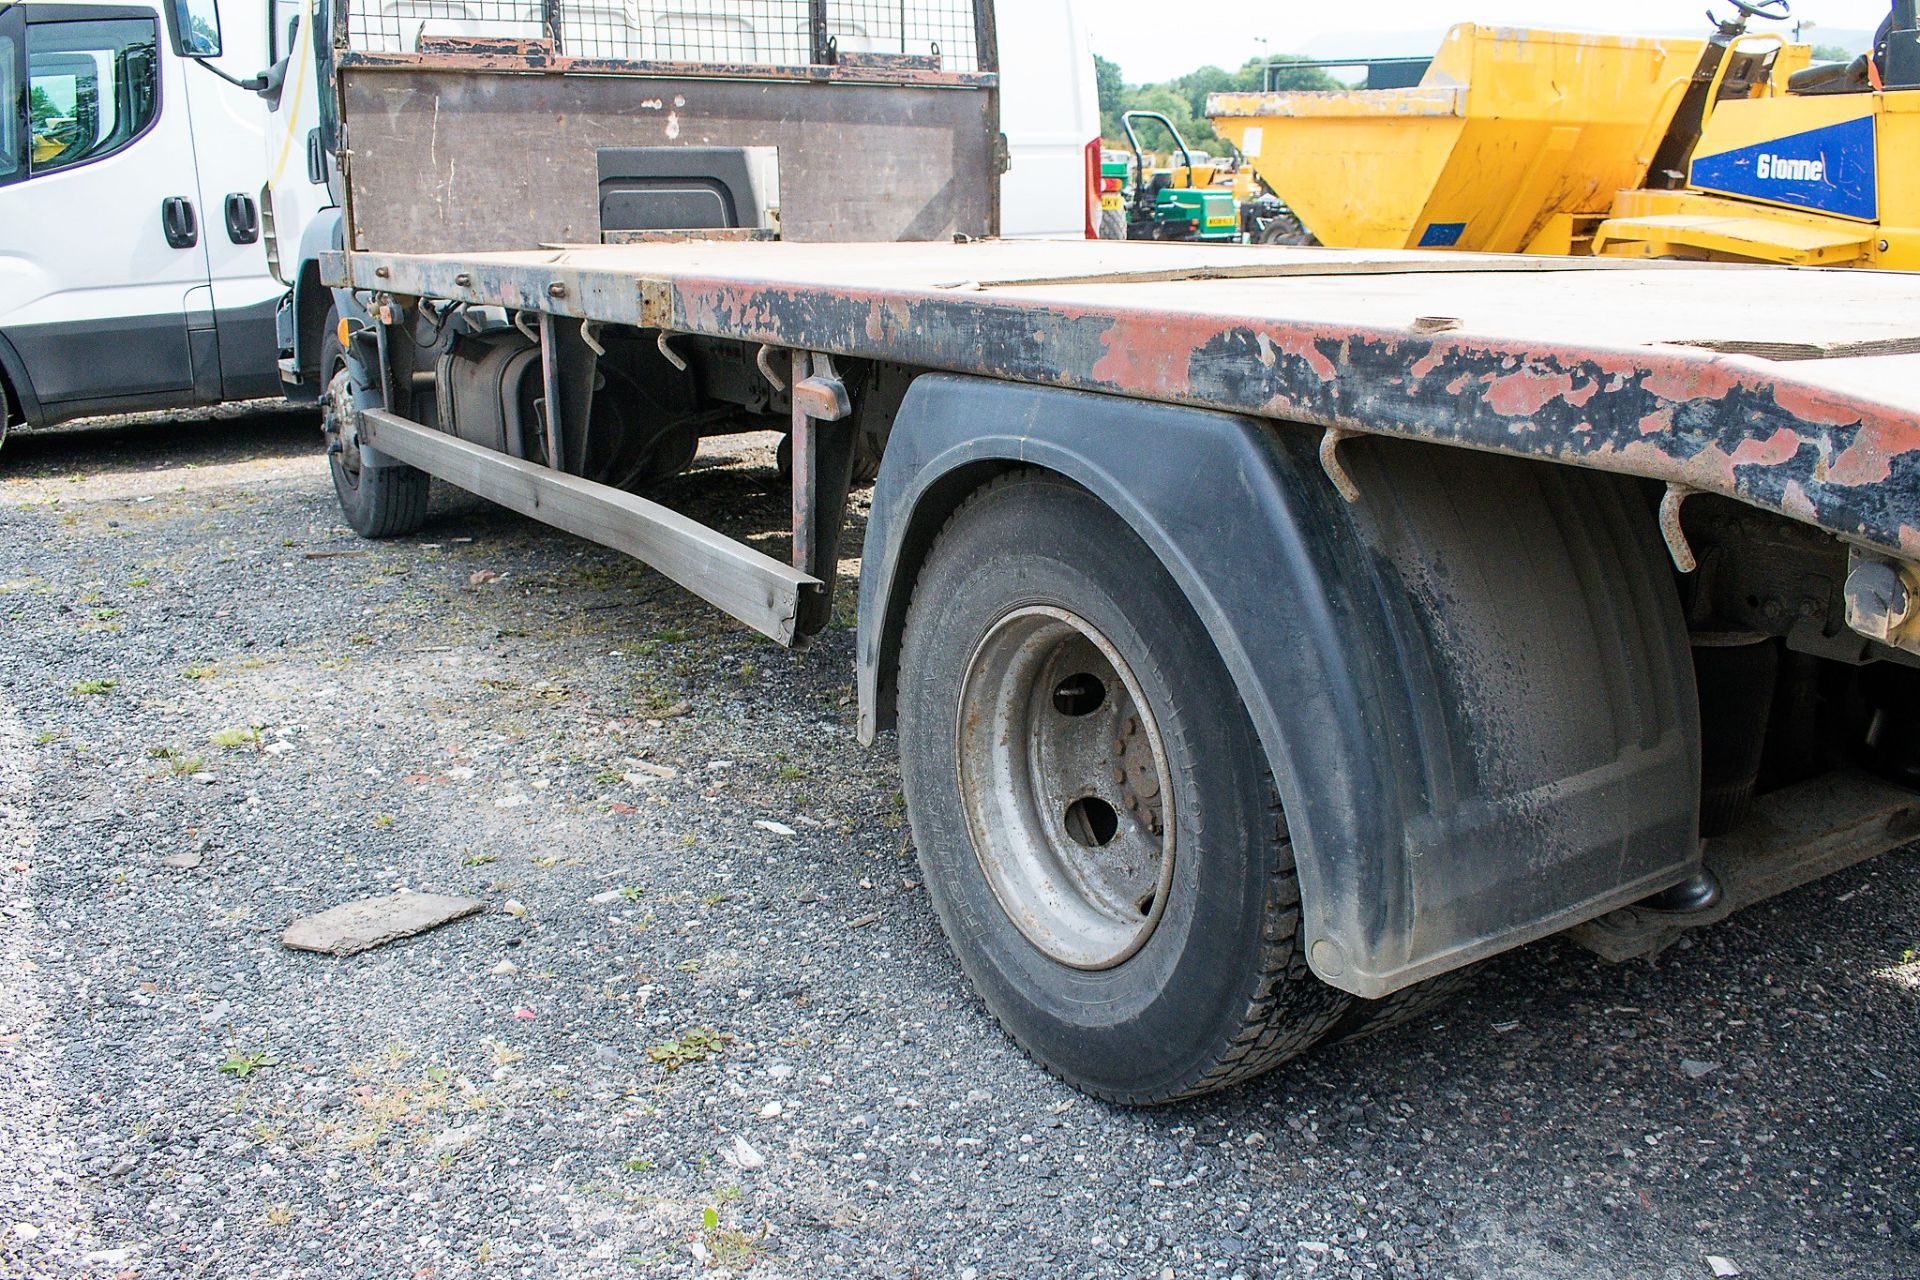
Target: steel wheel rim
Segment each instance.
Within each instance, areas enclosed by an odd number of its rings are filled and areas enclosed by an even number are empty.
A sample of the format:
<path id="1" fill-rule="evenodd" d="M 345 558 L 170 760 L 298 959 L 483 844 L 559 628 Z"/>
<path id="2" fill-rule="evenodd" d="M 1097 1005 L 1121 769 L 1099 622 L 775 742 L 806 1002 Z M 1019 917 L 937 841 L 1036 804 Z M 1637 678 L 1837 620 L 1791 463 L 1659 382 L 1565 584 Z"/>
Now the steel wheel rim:
<path id="1" fill-rule="evenodd" d="M 351 375 L 344 362 L 339 360 L 335 365 L 327 386 L 323 422 L 323 432 L 340 446 L 336 460 L 349 486 L 357 488 L 360 474 L 360 463 L 358 429 L 358 411 L 354 405 L 355 391 Z"/>
<path id="2" fill-rule="evenodd" d="M 1117 650 L 1090 622 L 1062 608 L 1031 604 L 999 618 L 974 648 L 959 690 L 956 752 L 960 799 L 980 867 L 1001 909 L 1032 946 L 1059 963 L 1086 970 L 1111 969 L 1139 951 L 1163 918 L 1174 868 L 1177 830 L 1162 735 L 1136 680 Z"/>

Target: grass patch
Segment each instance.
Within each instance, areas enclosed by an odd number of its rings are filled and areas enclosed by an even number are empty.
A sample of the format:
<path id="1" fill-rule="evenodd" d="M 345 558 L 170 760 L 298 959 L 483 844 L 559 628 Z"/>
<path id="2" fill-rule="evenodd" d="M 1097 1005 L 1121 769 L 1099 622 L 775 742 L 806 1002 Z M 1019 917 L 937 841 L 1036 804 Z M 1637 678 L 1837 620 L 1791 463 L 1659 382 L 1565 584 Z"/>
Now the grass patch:
<path id="1" fill-rule="evenodd" d="M 675 1071 L 683 1066 L 706 1061 L 719 1055 L 724 1047 L 724 1037 L 708 1028 L 695 1027 L 647 1048 L 648 1057 L 669 1072 Z"/>
<path id="2" fill-rule="evenodd" d="M 149 753 L 152 758 L 164 762 L 175 776 L 188 776 L 201 771 L 205 765 L 201 756 L 170 746 L 161 746 L 153 749 Z"/>
<path id="3" fill-rule="evenodd" d="M 210 735 L 210 741 L 214 746 L 229 750 L 239 750 L 259 747 L 261 740 L 259 727 L 250 725 L 217 730 Z"/>
<path id="4" fill-rule="evenodd" d="M 106 678 L 98 678 L 79 681 L 71 687 L 71 693 L 77 696 L 104 696 L 112 691 L 117 685 L 117 680 Z"/>

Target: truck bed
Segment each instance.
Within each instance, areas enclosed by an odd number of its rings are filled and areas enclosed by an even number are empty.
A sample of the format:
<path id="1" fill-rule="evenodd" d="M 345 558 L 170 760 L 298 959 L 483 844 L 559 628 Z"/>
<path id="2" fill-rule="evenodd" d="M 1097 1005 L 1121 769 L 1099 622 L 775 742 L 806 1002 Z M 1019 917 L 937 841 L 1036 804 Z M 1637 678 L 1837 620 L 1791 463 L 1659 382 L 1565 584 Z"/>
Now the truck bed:
<path id="1" fill-rule="evenodd" d="M 1904 274 L 1386 251 L 991 241 L 960 243 L 663 242 L 464 255 L 334 254 L 325 265 L 330 284 L 510 307 L 1271 417 L 1328 428 L 1431 440 L 1617 471 L 1738 498 L 1891 552 L 1920 553 L 1920 279 Z"/>

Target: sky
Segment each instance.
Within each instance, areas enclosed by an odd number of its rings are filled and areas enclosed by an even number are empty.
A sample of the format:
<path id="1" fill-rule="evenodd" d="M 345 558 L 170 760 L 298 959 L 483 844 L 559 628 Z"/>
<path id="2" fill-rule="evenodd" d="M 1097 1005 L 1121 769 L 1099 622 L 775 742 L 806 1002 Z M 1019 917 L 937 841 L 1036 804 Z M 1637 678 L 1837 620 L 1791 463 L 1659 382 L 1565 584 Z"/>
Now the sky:
<path id="1" fill-rule="evenodd" d="M 1128 84 L 1165 80 L 1207 64 L 1235 66 L 1264 51 L 1341 57 L 1431 52 L 1444 28 L 1459 21 L 1656 33 L 1707 32 L 1703 0 L 1360 0 L 1356 3 L 1310 3 L 1306 0 L 1214 0 L 1205 4 L 1170 3 L 1166 0 L 1078 0 L 1079 11 L 1092 29 L 1094 51 L 1118 63 Z M 1888 14 L 1891 0 L 1794 0 L 1793 18 L 1810 24 L 1801 38 L 1821 44 L 1820 28 L 1869 33 Z M 1732 12 L 1725 0 L 1715 0 L 1716 11 Z"/>

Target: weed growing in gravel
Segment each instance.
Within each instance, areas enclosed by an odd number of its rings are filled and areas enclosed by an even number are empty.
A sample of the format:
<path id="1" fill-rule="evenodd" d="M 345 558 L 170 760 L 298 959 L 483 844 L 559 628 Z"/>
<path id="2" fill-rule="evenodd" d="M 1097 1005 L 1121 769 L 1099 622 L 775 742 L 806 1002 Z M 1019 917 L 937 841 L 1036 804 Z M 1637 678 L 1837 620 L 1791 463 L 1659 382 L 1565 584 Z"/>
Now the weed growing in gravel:
<path id="1" fill-rule="evenodd" d="M 758 1248 L 764 1238 L 756 1233 L 752 1235 L 732 1228 L 718 1228 L 717 1223 L 717 1211 L 710 1207 L 703 1212 L 704 1244 L 716 1267 L 736 1272 L 747 1270 L 757 1260 Z"/>
<path id="2" fill-rule="evenodd" d="M 44 730 L 37 733 L 34 738 L 35 745 L 49 745 L 58 739 L 58 734 L 50 730 Z"/>
<path id="3" fill-rule="evenodd" d="M 126 584 L 128 588 L 137 589 L 146 587 L 152 584 L 152 579 L 149 575 L 140 574 L 129 578 Z"/>
<path id="4" fill-rule="evenodd" d="M 150 756 L 165 763 L 175 776 L 187 776 L 200 772 L 204 766 L 202 757 L 171 746 L 164 745 L 150 750 Z"/>
<path id="5" fill-rule="evenodd" d="M 679 1036 L 665 1040 L 648 1048 L 648 1057 L 670 1072 L 690 1064 L 706 1061 L 723 1051 L 725 1037 L 707 1028 L 695 1027 L 681 1032 Z"/>
<path id="6" fill-rule="evenodd" d="M 238 750 L 258 747 L 261 742 L 261 734 L 258 726 L 249 725 L 218 730 L 209 735 L 212 745 L 229 750 Z"/>
<path id="7" fill-rule="evenodd" d="M 117 685 L 117 680 L 96 678 L 79 681 L 71 687 L 71 693 L 77 696 L 103 696 L 111 692 Z"/>
<path id="8" fill-rule="evenodd" d="M 236 1050 L 216 1068 L 220 1073 L 232 1075 L 239 1079 L 244 1079 L 254 1071 L 279 1065 L 279 1058 L 269 1050 L 242 1051 Z"/>
<path id="9" fill-rule="evenodd" d="M 385 811 L 376 815 L 373 820 L 373 825 L 377 828 L 383 829 L 390 828 L 395 824 L 396 819 L 394 815 Z"/>
<path id="10" fill-rule="evenodd" d="M 491 854 L 471 854 L 463 859 L 462 866 L 473 867 L 479 866 L 498 861 L 497 855 Z"/>
<path id="11" fill-rule="evenodd" d="M 217 668 L 212 662 L 189 667 L 182 672 L 183 678 L 194 680 L 203 680 L 211 678 L 217 674 Z"/>

